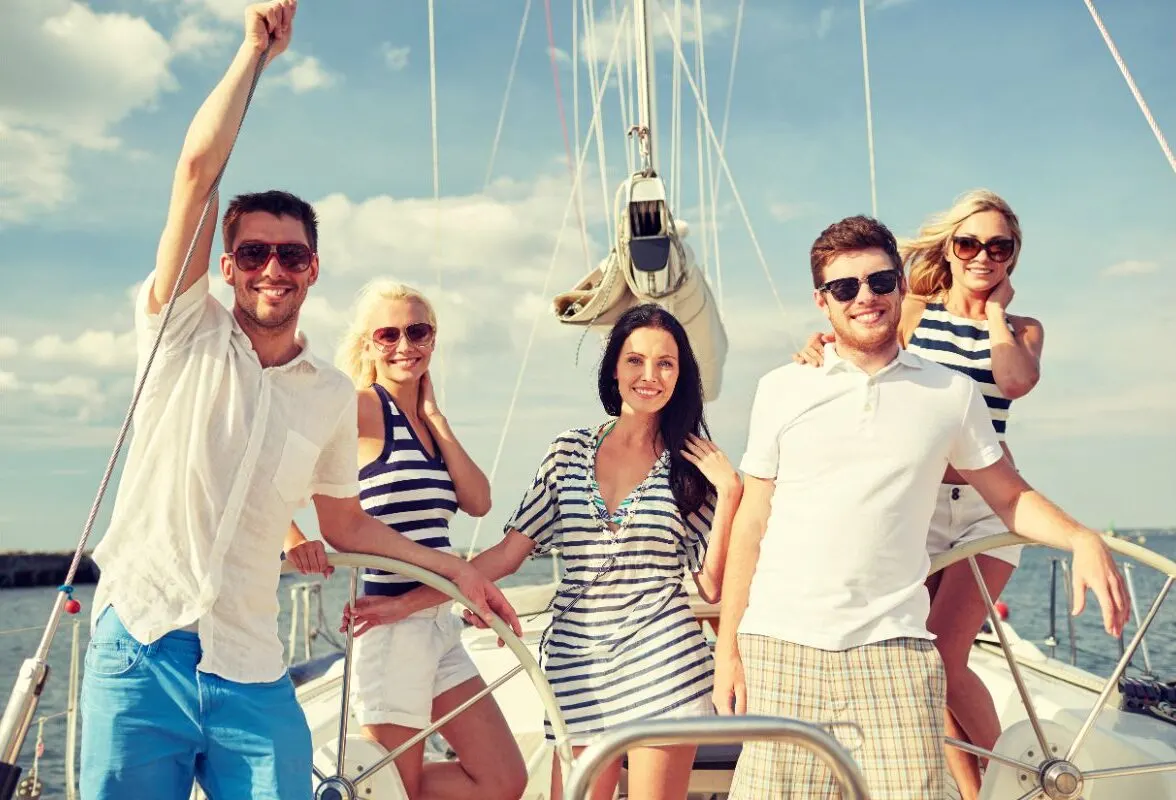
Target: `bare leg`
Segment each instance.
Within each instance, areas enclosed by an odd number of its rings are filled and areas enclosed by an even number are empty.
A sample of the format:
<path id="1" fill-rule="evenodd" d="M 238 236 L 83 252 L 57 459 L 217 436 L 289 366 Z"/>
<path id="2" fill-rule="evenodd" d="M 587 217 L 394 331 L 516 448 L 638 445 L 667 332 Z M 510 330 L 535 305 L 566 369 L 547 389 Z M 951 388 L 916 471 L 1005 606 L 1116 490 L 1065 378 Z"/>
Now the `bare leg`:
<path id="1" fill-rule="evenodd" d="M 487 695 L 439 730 L 457 754 L 458 762 L 425 763 L 419 798 L 423 800 L 465 800 L 472 797 L 481 800 L 518 800 L 525 790 L 527 779 L 525 764 L 504 716 L 492 696 Z M 477 676 L 435 697 L 433 704 L 433 716 L 436 720 L 468 700 L 486 687 L 485 682 Z"/>
<path id="2" fill-rule="evenodd" d="M 628 797 L 632 800 L 685 800 L 689 784 L 690 774 L 697 748 L 693 746 L 672 746 L 668 747 L 638 747 L 628 751 L 629 766 Z"/>
<path id="3" fill-rule="evenodd" d="M 394 760 L 395 765 L 408 796 L 414 800 L 420 796 L 424 747 L 423 740 L 407 750 Z M 418 733 L 420 729 L 391 724 L 363 725 L 363 735 L 377 742 L 389 752 L 395 749 Z"/>
<path id="4" fill-rule="evenodd" d="M 961 732 L 960 738 L 990 751 L 1002 731 L 992 698 L 983 682 L 967 665 L 973 642 L 987 613 L 969 565 L 960 561 L 944 570 L 932 596 L 928 628 L 937 637 L 935 642 L 943 661 L 947 678 L 947 700 L 949 727 Z M 947 748 L 949 766 L 964 798 L 976 797 L 980 791 L 979 766 L 975 757 Z M 976 557 L 979 569 L 992 598 L 999 597 L 1015 567 L 1001 560 L 981 555 Z M 968 765 L 957 772 L 958 765 Z"/>
<path id="5" fill-rule="evenodd" d="M 590 800 L 613 800 L 616 793 L 622 764 L 622 760 L 618 759 L 606 766 L 594 784 L 591 795 Z M 562 800 L 563 779 L 559 757 L 556 753 L 553 758 L 551 796 L 552 800 Z M 578 759 L 585 747 L 573 747 L 573 759 Z"/>
<path id="6" fill-rule="evenodd" d="M 973 755 L 949 746 L 946 750 L 946 759 L 949 771 L 959 788 L 962 800 L 977 800 L 981 783 L 980 765 L 977 757 Z M 947 735 L 957 739 L 966 740 L 967 736 L 959 726 L 950 710 L 945 710 L 945 730 Z"/>

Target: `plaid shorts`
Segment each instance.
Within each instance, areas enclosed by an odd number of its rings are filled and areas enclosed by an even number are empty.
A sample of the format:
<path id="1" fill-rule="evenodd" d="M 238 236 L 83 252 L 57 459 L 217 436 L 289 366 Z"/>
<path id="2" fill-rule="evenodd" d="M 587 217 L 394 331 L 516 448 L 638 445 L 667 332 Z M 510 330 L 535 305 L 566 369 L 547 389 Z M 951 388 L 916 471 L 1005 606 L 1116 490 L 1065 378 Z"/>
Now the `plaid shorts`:
<path id="1" fill-rule="evenodd" d="M 809 722 L 855 722 L 861 727 L 865 741 L 853 730 L 835 726 L 832 731 L 860 766 L 872 800 L 942 800 L 946 796 L 944 746 L 945 673 L 932 641 L 912 638 L 892 639 L 843 651 L 825 651 L 758 635 L 740 634 L 738 638 L 747 688 L 748 714 L 787 717 Z M 778 798 L 835 799 L 841 797 L 831 773 L 811 752 L 790 744 L 745 742 L 728 796 L 734 800 L 774 800 Z"/>

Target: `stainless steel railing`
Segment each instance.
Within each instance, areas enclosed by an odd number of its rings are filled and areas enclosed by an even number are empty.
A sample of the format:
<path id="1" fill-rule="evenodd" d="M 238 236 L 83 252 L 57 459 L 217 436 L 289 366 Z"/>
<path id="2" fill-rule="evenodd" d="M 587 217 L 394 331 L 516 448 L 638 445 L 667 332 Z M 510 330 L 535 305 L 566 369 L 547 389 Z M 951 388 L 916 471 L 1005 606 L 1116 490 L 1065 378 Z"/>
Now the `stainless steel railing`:
<path id="1" fill-rule="evenodd" d="M 868 800 L 869 796 L 865 781 L 856 765 L 838 740 L 820 726 L 791 719 L 756 715 L 646 720 L 621 725 L 602 735 L 600 739 L 587 747 L 575 762 L 566 780 L 564 800 L 583 800 L 589 796 L 590 788 L 605 765 L 633 746 L 665 746 L 687 744 L 727 744 L 751 740 L 764 740 L 793 744 L 811 750 L 832 772 L 845 800 Z"/>

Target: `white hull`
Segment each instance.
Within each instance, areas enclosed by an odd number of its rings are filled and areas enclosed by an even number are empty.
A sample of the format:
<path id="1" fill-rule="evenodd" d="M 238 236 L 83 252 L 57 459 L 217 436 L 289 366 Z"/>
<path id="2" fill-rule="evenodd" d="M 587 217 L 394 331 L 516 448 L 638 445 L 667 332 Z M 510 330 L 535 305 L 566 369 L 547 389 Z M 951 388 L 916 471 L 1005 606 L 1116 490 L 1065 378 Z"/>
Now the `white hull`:
<path id="1" fill-rule="evenodd" d="M 1103 683 L 1097 676 L 1048 657 L 1031 643 L 1021 640 L 1007 624 L 1004 629 L 1049 740 L 1063 750 L 1069 745 L 1095 701 Z M 1176 725 L 1116 710 L 1117 696 L 1114 692 L 1075 763 L 1084 770 L 1176 761 Z M 494 692 L 528 764 L 530 779 L 525 799 L 538 800 L 550 797 L 551 748 L 544 742 L 543 726 L 544 710 L 526 674 L 522 672 Z M 1039 762 L 1028 752 L 1039 749 L 1004 657 L 994 638 L 976 643 L 969 663 L 992 692 L 1004 731 L 996 751 L 1020 760 Z M 342 665 L 339 661 L 326 675 L 299 688 L 299 697 L 308 716 L 321 769 L 328 766 L 322 755 L 332 753 L 338 734 Z M 1141 776 L 1110 778 L 1087 783 L 1083 796 L 1086 800 L 1176 800 L 1176 774 L 1170 772 Z M 554 588 L 549 585 L 517 588 L 508 592 L 520 615 L 537 614 L 524 621 L 524 643 L 536 658 L 540 635 L 551 618 L 544 610 Z M 508 649 L 498 647 L 494 633 L 467 628 L 463 641 L 487 683 L 513 669 L 517 663 Z M 1018 798 L 1030 788 L 1013 769 L 993 763 L 986 776 L 983 800 Z M 696 771 L 691 784 L 696 796 L 723 795 L 730 780 L 730 772 L 719 770 Z M 715 609 L 699 602 L 696 610 L 704 617 Z M 366 796 L 379 800 L 385 796 L 374 792 Z M 349 730 L 358 735 L 359 730 L 352 720 Z M 399 791 L 391 791 L 387 798 L 399 798 Z"/>

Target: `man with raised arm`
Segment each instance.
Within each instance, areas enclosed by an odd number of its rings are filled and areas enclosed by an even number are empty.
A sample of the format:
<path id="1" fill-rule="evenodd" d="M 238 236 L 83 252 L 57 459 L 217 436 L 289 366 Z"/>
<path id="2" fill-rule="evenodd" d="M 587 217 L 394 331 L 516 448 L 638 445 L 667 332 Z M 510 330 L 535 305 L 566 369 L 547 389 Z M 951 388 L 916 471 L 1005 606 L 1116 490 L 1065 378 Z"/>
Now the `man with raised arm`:
<path id="1" fill-rule="evenodd" d="M 411 542 L 363 512 L 358 501 L 355 392 L 346 376 L 311 355 L 306 339 L 296 332 L 299 309 L 319 274 L 316 219 L 310 205 L 285 192 L 272 191 L 235 197 L 224 214 L 220 275 L 234 290 L 231 313 L 210 296 L 208 266 L 215 225 L 207 225 L 196 242 L 190 269 L 171 299 L 200 214 L 241 121 L 252 76 L 266 46 L 271 61 L 290 44 L 296 1 L 278 0 L 249 7 L 245 14 L 245 38 L 226 74 L 196 114 L 184 142 L 154 270 L 139 291 L 135 312 L 141 374 L 170 302 L 173 306 L 135 414 L 135 428 L 108 532 L 93 555 L 100 568 L 82 691 L 82 798 L 188 800 L 194 781 L 214 800 L 310 800 L 312 739 L 286 670 L 277 629 L 277 592 L 283 541 L 295 509 L 313 499 L 323 537 L 338 550 L 365 552 L 412 562 L 453 580 L 485 616 L 497 613 L 518 630 L 518 619 L 498 589 L 466 562 Z"/>
<path id="2" fill-rule="evenodd" d="M 926 626 L 929 609 L 927 532 L 945 465 L 954 465 L 1014 532 L 1048 545 L 1073 551 L 1075 610 L 1081 611 L 1088 587 L 1099 598 L 1107 631 L 1117 636 L 1129 612 L 1122 580 L 1100 536 L 1071 519 L 1027 484 L 1003 457 L 980 393 L 971 379 L 899 348 L 897 335 L 904 284 L 895 238 L 885 226 L 867 217 L 850 217 L 825 229 L 809 253 L 816 301 L 831 322 L 835 337 L 820 368 L 789 363 L 760 379 L 752 410 L 742 469 L 746 475 L 743 498 L 734 521 L 724 580 L 713 699 L 718 712 L 764 714 L 817 722 L 853 722 L 861 726 L 863 738 L 835 730 L 851 747 L 874 800 L 941 800 L 946 796 L 943 744 L 945 673 Z M 809 754 L 789 745 L 749 742 L 740 755 L 730 797 L 739 799 L 836 797 L 830 771 Z"/>

